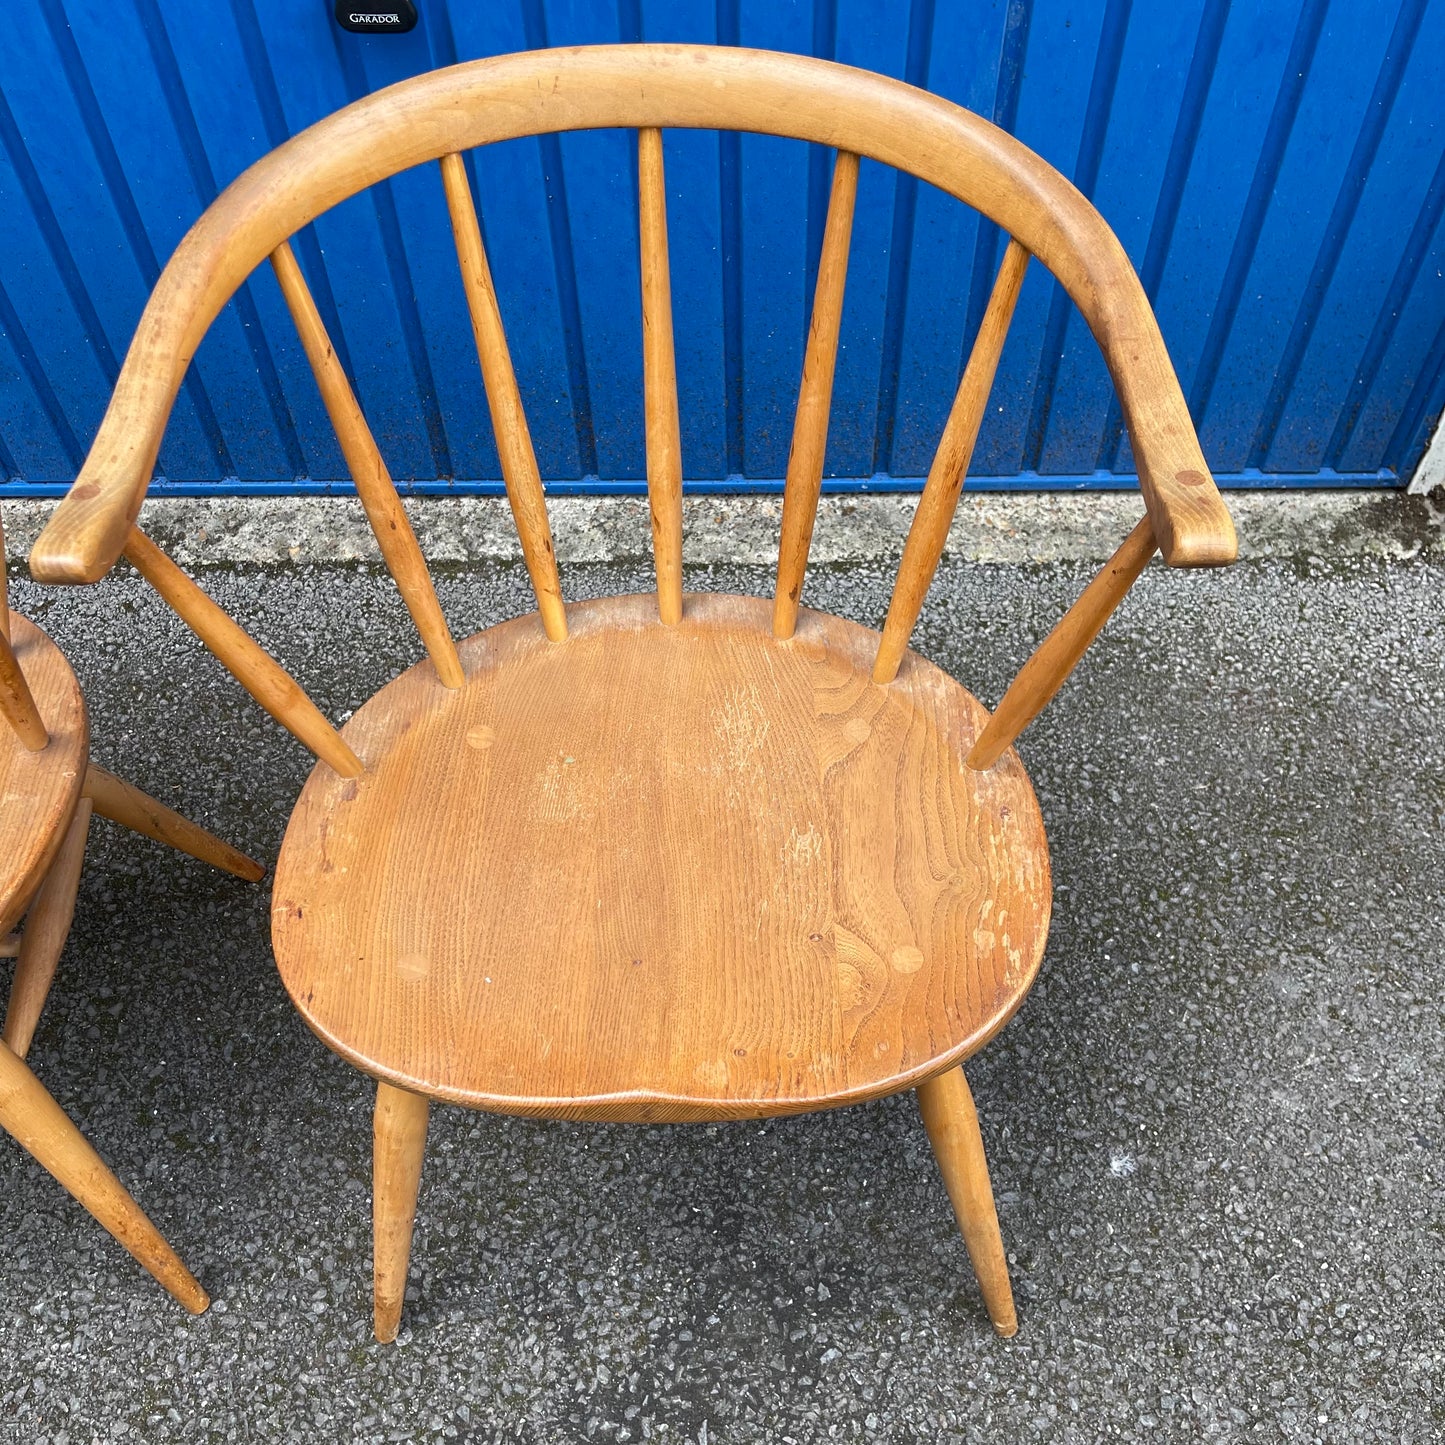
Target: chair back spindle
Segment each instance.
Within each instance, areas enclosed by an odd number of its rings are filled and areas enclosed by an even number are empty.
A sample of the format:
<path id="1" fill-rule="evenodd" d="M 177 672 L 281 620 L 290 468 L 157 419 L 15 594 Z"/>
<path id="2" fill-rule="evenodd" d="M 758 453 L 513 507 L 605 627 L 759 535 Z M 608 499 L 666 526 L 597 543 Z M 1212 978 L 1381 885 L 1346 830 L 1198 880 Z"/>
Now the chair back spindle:
<path id="1" fill-rule="evenodd" d="M 42 751 L 49 743 L 49 735 L 36 703 L 7 636 L 0 636 L 0 713 L 26 748 L 34 752 Z"/>
<path id="2" fill-rule="evenodd" d="M 886 684 L 894 679 L 938 565 L 959 500 L 1030 255 L 1017 240 L 1011 239 L 1003 257 L 980 328 L 960 382 L 913 520 L 896 580 L 873 672 L 874 682 Z"/>
<path id="3" fill-rule="evenodd" d="M 643 127 L 638 133 L 639 220 L 644 367 L 646 467 L 660 617 L 667 624 L 679 622 L 682 611 L 682 469 L 668 246 L 664 167 L 661 130 Z"/>
<path id="4" fill-rule="evenodd" d="M 388 470 L 334 350 L 312 296 L 289 243 L 283 242 L 271 255 L 272 266 L 298 332 L 348 468 L 387 565 L 443 684 L 452 689 L 464 685 L 463 670 L 422 553 Z"/>
<path id="5" fill-rule="evenodd" d="M 0 522 L 0 713 L 26 748 L 33 752 L 42 750 L 49 744 L 49 734 L 11 645 L 3 522 Z"/>
<path id="6" fill-rule="evenodd" d="M 449 152 L 438 160 L 505 486 L 546 636 L 555 642 L 567 636 L 567 624 L 540 474 L 508 346 L 465 166 L 459 154 Z"/>
<path id="7" fill-rule="evenodd" d="M 1037 258 L 1076 304 L 1103 351 L 1128 429 L 1148 515 L 1022 669 L 967 758 L 978 769 L 997 760 L 1054 692 L 1157 547 L 1171 566 L 1218 566 L 1235 558 L 1235 531 L 1211 477 L 1144 289 L 1118 240 L 1083 195 L 1021 144 L 979 117 L 900 82 L 820 60 L 719 47 L 625 45 L 533 52 L 469 62 L 405 81 L 345 108 L 260 160 L 211 204 L 158 279 L 85 466 L 31 553 L 31 574 L 44 583 L 96 581 L 125 553 L 268 710 L 339 772 L 355 776 L 362 764 L 291 678 L 133 525 L 152 474 L 171 405 L 208 326 L 253 268 L 271 256 L 363 503 L 440 678 L 455 687 L 462 668 L 405 514 L 287 243 L 302 226 L 363 188 L 413 167 L 438 161 L 504 480 L 546 637 L 560 642 L 568 633 L 544 493 L 462 154 L 473 147 L 563 131 L 619 127 L 638 132 L 639 237 L 642 295 L 647 470 L 660 616 L 669 623 L 681 617 L 681 461 L 662 134 L 669 127 L 782 135 L 833 150 L 835 162 L 787 470 L 771 631 L 779 640 L 794 636 L 821 487 L 861 154 L 913 176 L 981 212 L 1010 238 L 911 527 L 871 674 L 880 686 L 895 680 L 948 535 L 1027 265 Z"/>
<path id="8" fill-rule="evenodd" d="M 836 156 L 785 485 L 773 619 L 773 636 L 783 639 L 793 637 L 821 488 L 859 168 L 858 155 L 840 150 Z"/>

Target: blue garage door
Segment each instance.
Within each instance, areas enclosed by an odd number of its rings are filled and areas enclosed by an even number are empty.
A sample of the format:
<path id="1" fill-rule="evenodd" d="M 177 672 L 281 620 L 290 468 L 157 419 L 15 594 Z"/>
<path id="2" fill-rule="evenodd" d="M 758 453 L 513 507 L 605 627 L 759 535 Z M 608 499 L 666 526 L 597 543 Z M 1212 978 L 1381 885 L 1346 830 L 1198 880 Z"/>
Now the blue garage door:
<path id="1" fill-rule="evenodd" d="M 518 49 L 636 39 L 716 42 L 812 53 L 903 77 L 995 119 L 1076 181 L 1116 229 L 1145 281 L 1217 475 L 1232 485 L 1386 485 L 1407 477 L 1445 400 L 1445 0 L 1179 0 L 1167 5 L 1051 0 L 486 0 L 418 0 L 422 22 L 407 36 L 355 37 L 335 27 L 327 0 L 31 0 L 7 7 L 0 87 L 0 482 L 10 494 L 52 491 L 75 475 L 158 267 L 215 192 L 267 149 L 347 101 L 432 66 Z M 633 137 L 600 132 L 507 143 L 476 156 L 481 208 L 544 474 L 556 490 L 632 489 L 644 475 Z M 666 136 L 685 467 L 694 487 L 768 487 L 784 471 L 831 158 L 799 142 L 681 132 Z M 395 475 L 422 490 L 493 490 L 499 473 L 434 166 L 348 201 L 300 238 L 299 254 Z M 864 162 L 827 468 L 833 487 L 910 487 L 925 471 L 1002 248 L 996 230 L 939 193 Z M 346 474 L 272 278 L 258 274 L 212 328 L 184 389 L 160 461 L 173 490 L 298 491 L 340 487 Z M 1131 454 L 1096 346 L 1063 293 L 1036 266 L 1025 286 L 973 467 L 975 486 L 1130 486 Z"/>

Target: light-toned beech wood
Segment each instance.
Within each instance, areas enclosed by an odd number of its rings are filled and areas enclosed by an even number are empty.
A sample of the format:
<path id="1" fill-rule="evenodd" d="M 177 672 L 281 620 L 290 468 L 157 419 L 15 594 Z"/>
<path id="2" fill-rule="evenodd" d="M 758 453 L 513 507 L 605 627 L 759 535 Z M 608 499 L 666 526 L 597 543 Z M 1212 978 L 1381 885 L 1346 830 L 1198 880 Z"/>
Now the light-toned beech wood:
<path id="1" fill-rule="evenodd" d="M 971 770 L 991 768 L 1043 708 L 1050 701 L 1156 551 L 1151 520 L 1147 515 L 1132 531 L 1114 555 L 1022 667 L 967 756 L 966 763 Z"/>
<path id="2" fill-rule="evenodd" d="M 440 166 L 458 260 L 505 485 L 528 572 L 549 639 L 565 639 L 567 624 L 542 483 L 463 161 L 458 153 L 441 155 Z"/>
<path id="3" fill-rule="evenodd" d="M 10 933 L 0 937 L 0 958 L 15 958 L 18 954 L 21 940 L 19 933 Z"/>
<path id="4" fill-rule="evenodd" d="M 727 47 L 615 46 L 498 57 L 419 76 L 348 107 L 265 157 L 229 187 L 187 234 L 152 293 L 90 457 L 30 555 L 33 576 L 48 582 L 95 581 L 125 552 L 258 698 L 322 757 L 292 814 L 273 892 L 273 938 L 283 981 L 309 1024 L 329 1045 L 380 1080 L 376 1119 L 376 1329 L 393 1338 L 401 1309 L 429 1098 L 554 1118 L 687 1120 L 780 1114 L 859 1101 L 915 1086 L 996 1324 L 1008 1329 L 1007 1282 L 972 1105 L 957 1066 L 1000 1028 L 1031 986 L 1048 929 L 1050 868 L 1040 815 L 1010 741 L 1060 682 L 1157 541 L 1173 566 L 1232 561 L 1236 543 L 1144 293 L 1120 244 L 1084 197 L 1046 163 L 992 125 L 914 87 L 827 62 Z M 430 666 L 413 668 L 382 690 L 336 734 L 285 673 L 133 527 L 179 384 L 209 324 L 252 269 L 319 214 L 383 178 L 438 159 L 499 453 L 540 610 L 461 644 L 462 685 L 444 690 Z M 659 598 L 618 598 L 564 610 L 537 468 L 461 152 L 481 144 L 550 132 L 613 127 L 638 129 L 647 429 Z M 753 130 L 825 145 L 838 153 L 790 467 L 775 601 L 680 595 L 680 464 L 660 131 L 668 127 Z M 1028 255 L 1056 275 L 1092 327 L 1117 386 L 1149 518 L 1025 668 L 995 715 L 905 646 L 941 548 Z M 857 166 L 862 155 L 906 171 L 984 212 L 1012 238 L 911 538 L 883 656 L 872 632 L 797 608 L 820 485 Z M 310 328 L 320 376 L 341 379 L 317 325 Z M 338 428 L 358 433 L 358 416 L 340 404 Z"/>
<path id="5" fill-rule="evenodd" d="M 45 634 L 17 612 L 11 614 L 13 649 L 38 704 L 50 727 L 50 743 L 41 751 L 30 751 L 6 726 L 0 726 L 0 933 L 7 932 L 16 924 L 36 894 L 57 853 L 80 800 L 89 744 L 87 715 L 80 688 L 66 659 Z"/>
<path id="6" fill-rule="evenodd" d="M 188 1310 L 199 1315 L 209 1306 L 208 1296 L 127 1191 L 23 1061 L 5 1044 L 0 1042 L 0 1125 L 83 1205 L 142 1266 Z"/>
<path id="7" fill-rule="evenodd" d="M 479 60 L 414 77 L 347 106 L 260 159 L 211 205 L 179 246 L 147 305 L 98 436 L 79 477 L 31 552 L 31 573 L 45 582 L 95 581 L 122 553 L 150 478 L 175 393 L 208 325 L 251 270 L 306 223 L 344 199 L 401 170 L 485 143 L 548 132 L 611 127 L 741 129 L 788 136 L 863 155 L 907 171 L 987 214 L 1060 280 L 1096 336 L 1117 387 L 1148 509 L 1165 558 L 1173 566 L 1230 562 L 1237 553 L 1233 526 L 1211 479 L 1147 297 L 1121 245 L 1088 200 L 1051 166 L 1001 129 L 945 100 L 892 79 L 823 60 L 730 47 L 622 45 L 536 51 Z"/>
<path id="8" fill-rule="evenodd" d="M 680 620 L 682 603 L 682 465 L 670 278 L 662 136 L 657 128 L 643 128 L 638 137 L 639 216 L 642 302 L 647 480 L 661 621 L 671 624 Z"/>
<path id="9" fill-rule="evenodd" d="M 131 784 L 91 763 L 85 780 L 85 793 L 93 801 L 95 812 L 136 832 L 236 876 L 254 882 L 265 876 L 265 866 L 248 857 L 195 823 L 162 804 Z"/>
<path id="10" fill-rule="evenodd" d="M 363 765 L 299 685 L 244 630 L 139 529 L 132 526 L 124 555 L 251 695 L 274 718 L 341 776 L 354 777 L 362 773 Z"/>
<path id="11" fill-rule="evenodd" d="M 429 1114 L 429 1100 L 383 1082 L 379 1083 L 374 1116 L 373 1217 L 374 1269 L 374 1335 L 380 1343 L 390 1343 L 396 1339 L 404 1298 Z"/>
<path id="12" fill-rule="evenodd" d="M 72 923 L 92 811 L 90 800 L 82 798 L 46 877 L 27 914 L 3 1027 L 3 1040 L 18 1057 L 26 1057 Z"/>
<path id="13" fill-rule="evenodd" d="M 272 266 L 301 340 L 348 469 L 388 567 L 442 683 L 456 688 L 463 682 L 460 663 L 428 569 L 396 488 L 337 356 L 301 270 L 288 243 L 283 241 L 270 255 Z"/>
<path id="14" fill-rule="evenodd" d="M 919 1085 L 916 1091 L 922 1117 L 972 1262 L 991 1322 L 1001 1336 L 1012 1337 L 1018 1328 L 1007 1265 L 974 1102 L 962 1069 L 953 1068 Z"/>
<path id="15" fill-rule="evenodd" d="M 1009 241 L 980 328 L 958 388 L 913 521 L 896 580 L 873 673 L 874 681 L 886 684 L 894 679 L 942 554 L 959 499 L 1029 259 L 1028 252 L 1015 240 Z"/>
<path id="16" fill-rule="evenodd" d="M 49 743 L 49 733 L 8 636 L 0 637 L 0 715 L 23 746 L 34 752 L 42 751 Z"/>
<path id="17" fill-rule="evenodd" d="M 793 636 L 821 489 L 860 160 L 857 155 L 843 150 L 836 156 L 786 477 L 773 620 L 773 634 L 782 640 Z"/>
<path id="18" fill-rule="evenodd" d="M 697 1119 L 780 1114 L 871 1098 L 908 1086 L 981 1047 L 1016 1009 L 1037 970 L 1050 908 L 1049 868 L 1040 812 L 1015 758 L 984 774 L 964 770 L 961 760 L 987 713 L 945 673 L 911 655 L 891 689 L 870 682 L 877 633 L 804 609 L 792 641 L 774 640 L 767 600 L 689 593 L 679 625 L 661 624 L 650 596 L 572 604 L 567 646 L 549 646 L 534 618 L 518 618 L 461 643 L 467 687 L 445 694 L 414 667 L 381 691 L 346 723 L 346 737 L 369 762 L 361 787 L 315 769 L 290 820 L 275 875 L 272 936 L 283 982 L 312 1029 L 370 1074 L 421 1094 L 510 1113 L 616 1119 Z"/>

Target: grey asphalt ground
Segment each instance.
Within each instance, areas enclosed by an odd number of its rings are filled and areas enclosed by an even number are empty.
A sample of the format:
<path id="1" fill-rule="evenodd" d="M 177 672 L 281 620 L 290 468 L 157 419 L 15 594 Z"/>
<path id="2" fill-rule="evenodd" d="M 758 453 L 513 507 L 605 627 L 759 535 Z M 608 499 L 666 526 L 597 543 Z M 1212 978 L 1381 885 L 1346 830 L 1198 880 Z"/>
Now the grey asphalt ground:
<path id="1" fill-rule="evenodd" d="M 182 1441 L 1291 1441 L 1423 1442 L 1445 1438 L 1445 1020 L 1445 558 L 1430 549 L 1409 561 L 1264 559 L 1213 575 L 1149 570 L 1077 674 L 1021 745 L 1052 837 L 1056 919 L 1039 983 L 1010 1027 L 970 1064 L 1019 1303 L 1022 1331 L 1009 1343 L 991 1334 L 911 1097 L 789 1121 L 678 1128 L 554 1125 L 438 1109 L 428 1150 L 403 1334 L 392 1349 L 372 1344 L 369 1323 L 369 1083 L 309 1036 L 286 1000 L 269 957 L 268 895 L 98 822 L 68 950 L 30 1059 L 213 1293 L 211 1313 L 189 1319 L 31 1161 L 0 1139 L 0 1441 Z M 95 758 L 271 861 L 308 762 L 132 575 L 85 592 L 44 592 L 20 580 L 13 599 L 67 649 L 92 702 Z M 201 577 L 336 715 L 356 706 L 419 652 L 389 583 L 369 565 L 208 569 Z M 916 645 L 989 702 L 1094 568 L 944 564 Z M 526 609 L 526 577 L 514 562 L 457 566 L 440 579 L 445 608 L 462 633 Z M 815 571 L 807 600 L 876 626 L 892 573 L 875 561 Z M 647 589 L 644 566 L 573 565 L 571 596 Z M 764 591 L 762 568 L 694 567 L 694 588 Z"/>

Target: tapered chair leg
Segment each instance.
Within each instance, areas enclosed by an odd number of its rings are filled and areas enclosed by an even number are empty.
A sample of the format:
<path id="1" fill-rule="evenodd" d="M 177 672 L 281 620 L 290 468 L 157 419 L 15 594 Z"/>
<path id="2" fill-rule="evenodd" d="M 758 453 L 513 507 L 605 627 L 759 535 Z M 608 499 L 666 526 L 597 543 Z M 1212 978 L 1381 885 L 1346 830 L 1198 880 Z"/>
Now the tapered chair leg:
<path id="1" fill-rule="evenodd" d="M 97 813 L 136 832 L 248 881 L 258 881 L 264 876 L 265 868 L 198 825 L 154 799 L 139 789 L 92 763 L 88 767 L 85 790 Z"/>
<path id="2" fill-rule="evenodd" d="M 429 1114 L 429 1101 L 424 1097 L 381 1082 L 378 1087 L 374 1118 L 374 1331 L 378 1342 L 391 1343 L 397 1335 L 405 1292 L 413 1230 Z"/>
<path id="3" fill-rule="evenodd" d="M 1004 1251 L 975 1106 L 961 1067 L 952 1069 L 920 1085 L 916 1091 L 924 1123 L 975 1270 L 990 1319 L 999 1334 L 1008 1338 L 1017 1332 L 1017 1321 Z"/>
<path id="4" fill-rule="evenodd" d="M 0 1042 L 0 1125 L 73 1195 L 159 1283 L 192 1313 L 203 1313 L 210 1303 L 207 1295 L 159 1232 L 29 1068 L 9 1047 Z"/>
<path id="5" fill-rule="evenodd" d="M 72 923 L 92 811 L 90 802 L 82 797 L 70 827 L 31 907 L 20 940 L 15 971 L 3 1029 L 3 1041 L 22 1059 L 27 1054 Z"/>

